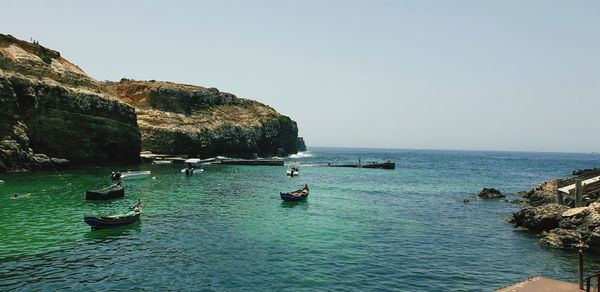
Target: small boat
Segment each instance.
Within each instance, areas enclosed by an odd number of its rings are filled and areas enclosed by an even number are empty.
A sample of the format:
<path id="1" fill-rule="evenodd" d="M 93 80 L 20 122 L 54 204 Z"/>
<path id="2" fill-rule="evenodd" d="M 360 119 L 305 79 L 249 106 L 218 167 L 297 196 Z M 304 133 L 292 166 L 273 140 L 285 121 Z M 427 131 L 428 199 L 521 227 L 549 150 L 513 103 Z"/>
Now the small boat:
<path id="1" fill-rule="evenodd" d="M 286 174 L 292 177 L 299 175 L 299 169 L 297 168 L 289 168 L 288 170 L 287 168 Z"/>
<path id="2" fill-rule="evenodd" d="M 302 201 L 306 199 L 308 197 L 309 193 L 309 189 L 307 185 L 305 185 L 304 188 L 290 193 L 280 193 L 280 195 L 281 199 L 287 202 L 291 202 Z"/>
<path id="3" fill-rule="evenodd" d="M 184 163 L 188 168 L 193 167 L 200 167 L 202 162 L 202 160 L 197 158 L 191 158 L 186 160 L 185 161 Z"/>
<path id="4" fill-rule="evenodd" d="M 93 230 L 98 229 L 112 228 L 131 224 L 139 220 L 141 213 L 141 208 L 139 208 L 138 211 L 132 211 L 126 214 L 120 215 L 105 216 L 95 217 L 84 217 L 84 222 L 91 226 Z"/>
<path id="5" fill-rule="evenodd" d="M 104 200 L 124 197 L 124 189 L 118 182 L 118 184 L 110 187 L 98 190 L 87 190 L 86 193 L 86 200 Z"/>
<path id="6" fill-rule="evenodd" d="M 131 179 L 137 179 L 149 177 L 151 173 L 152 172 L 148 170 L 146 171 L 136 171 L 118 172 L 114 172 L 110 175 L 112 180 Z"/>
<path id="7" fill-rule="evenodd" d="M 170 160 L 154 159 L 152 163 L 154 165 L 161 165 L 172 164 L 172 161 Z"/>
<path id="8" fill-rule="evenodd" d="M 185 173 L 187 175 L 191 175 L 195 172 L 202 172 L 205 170 L 201 168 L 185 168 L 181 170 L 181 173 Z"/>

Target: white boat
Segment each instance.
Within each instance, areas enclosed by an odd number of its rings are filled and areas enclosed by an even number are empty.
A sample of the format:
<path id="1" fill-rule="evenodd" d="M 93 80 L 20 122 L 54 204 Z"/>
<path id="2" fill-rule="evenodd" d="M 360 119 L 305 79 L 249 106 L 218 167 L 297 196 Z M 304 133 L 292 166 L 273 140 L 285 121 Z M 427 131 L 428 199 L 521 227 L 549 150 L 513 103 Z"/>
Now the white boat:
<path id="1" fill-rule="evenodd" d="M 181 170 L 181 173 L 185 173 L 189 175 L 193 174 L 195 172 L 202 172 L 205 170 L 201 168 L 185 168 Z"/>
<path id="2" fill-rule="evenodd" d="M 160 160 L 154 159 L 156 160 L 153 160 L 152 164 L 155 165 L 159 165 L 172 164 L 172 161 L 168 160 Z"/>
<path id="3" fill-rule="evenodd" d="M 202 160 L 197 158 L 191 158 L 186 160 L 185 160 L 184 164 L 189 168 L 201 167 Z"/>
<path id="4" fill-rule="evenodd" d="M 113 172 L 111 175 L 111 179 L 115 180 L 128 179 L 137 179 L 149 177 L 151 173 L 152 172 L 148 170 L 146 171 L 137 171 L 117 172 Z"/>
<path id="5" fill-rule="evenodd" d="M 286 174 L 292 177 L 295 176 L 299 175 L 299 169 L 297 168 L 289 168 L 288 170 L 287 168 Z"/>

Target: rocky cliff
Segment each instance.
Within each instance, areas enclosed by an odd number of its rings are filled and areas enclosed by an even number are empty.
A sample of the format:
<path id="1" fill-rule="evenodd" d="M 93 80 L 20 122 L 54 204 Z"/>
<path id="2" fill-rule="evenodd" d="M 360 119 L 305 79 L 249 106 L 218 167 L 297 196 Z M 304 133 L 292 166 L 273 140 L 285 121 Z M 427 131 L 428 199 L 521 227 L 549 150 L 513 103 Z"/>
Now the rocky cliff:
<path id="1" fill-rule="evenodd" d="M 2 107 L 0 114 L 0 172 L 11 171 L 25 171 L 37 168 L 63 167 L 71 163 L 75 164 L 103 162 L 126 162 L 138 160 L 141 141 L 134 108 L 120 101 L 112 91 L 108 90 L 104 84 L 89 77 L 78 67 L 61 57 L 60 53 L 46 48 L 35 42 L 31 43 L 19 40 L 9 35 L 0 35 L 0 103 Z"/>
<path id="2" fill-rule="evenodd" d="M 239 98 L 232 94 L 219 91 L 215 88 L 210 88 L 165 82 L 124 80 L 120 82 L 109 83 L 108 87 L 113 90 L 121 100 L 135 107 L 142 138 L 142 150 L 170 154 L 186 154 L 191 156 L 206 157 L 221 155 L 236 157 L 270 156 L 274 155 L 281 156 L 297 152 L 297 124 L 288 117 L 280 114 L 270 107 L 255 101 Z"/>

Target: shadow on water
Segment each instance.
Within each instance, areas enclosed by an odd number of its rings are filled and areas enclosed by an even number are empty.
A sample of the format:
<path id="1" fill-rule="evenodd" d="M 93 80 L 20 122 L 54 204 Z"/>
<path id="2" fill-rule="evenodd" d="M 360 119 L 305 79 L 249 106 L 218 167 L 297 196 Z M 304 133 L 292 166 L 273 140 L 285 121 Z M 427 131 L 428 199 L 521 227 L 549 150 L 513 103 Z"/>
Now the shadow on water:
<path id="1" fill-rule="evenodd" d="M 91 227 L 88 232 L 84 235 L 85 240 L 89 241 L 90 243 L 94 243 L 100 241 L 113 241 L 128 235 L 141 232 L 141 223 L 142 219 L 139 219 L 138 221 L 128 225 L 113 228 L 99 229 L 93 231 Z"/>
<path id="2" fill-rule="evenodd" d="M 307 209 L 308 207 L 308 201 L 306 200 L 302 200 L 304 201 L 290 202 L 282 201 L 281 203 L 281 207 L 285 208 L 289 208 L 300 207 L 304 209 Z"/>

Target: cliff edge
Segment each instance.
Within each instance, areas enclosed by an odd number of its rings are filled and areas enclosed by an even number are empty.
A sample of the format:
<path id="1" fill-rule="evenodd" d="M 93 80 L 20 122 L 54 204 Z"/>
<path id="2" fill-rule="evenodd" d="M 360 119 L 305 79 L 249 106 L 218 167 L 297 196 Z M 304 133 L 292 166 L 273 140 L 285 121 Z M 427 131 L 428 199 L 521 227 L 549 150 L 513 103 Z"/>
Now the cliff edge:
<path id="1" fill-rule="evenodd" d="M 139 160 L 141 140 L 134 108 L 120 101 L 112 91 L 108 90 L 104 84 L 86 75 L 84 71 L 60 56 L 59 52 L 48 49 L 35 42 L 31 43 L 17 39 L 9 35 L 0 34 L 0 103 L 2 107 L 0 114 L 0 172 L 13 171 L 27 171 L 33 169 L 63 167 L 73 164 L 108 162 L 115 163 L 130 162 Z"/>
<path id="2" fill-rule="evenodd" d="M 218 155 L 250 158 L 256 155 L 263 156 L 283 156 L 288 154 L 297 153 L 297 124 L 288 117 L 280 114 L 267 105 L 248 99 L 239 98 L 232 94 L 218 91 L 219 89 L 166 82 L 122 80 L 124 81 L 108 83 L 108 88 L 114 91 L 120 100 L 135 107 L 139 126 L 142 136 L 142 150 L 168 154 L 184 154 L 200 157 L 212 157 Z"/>

